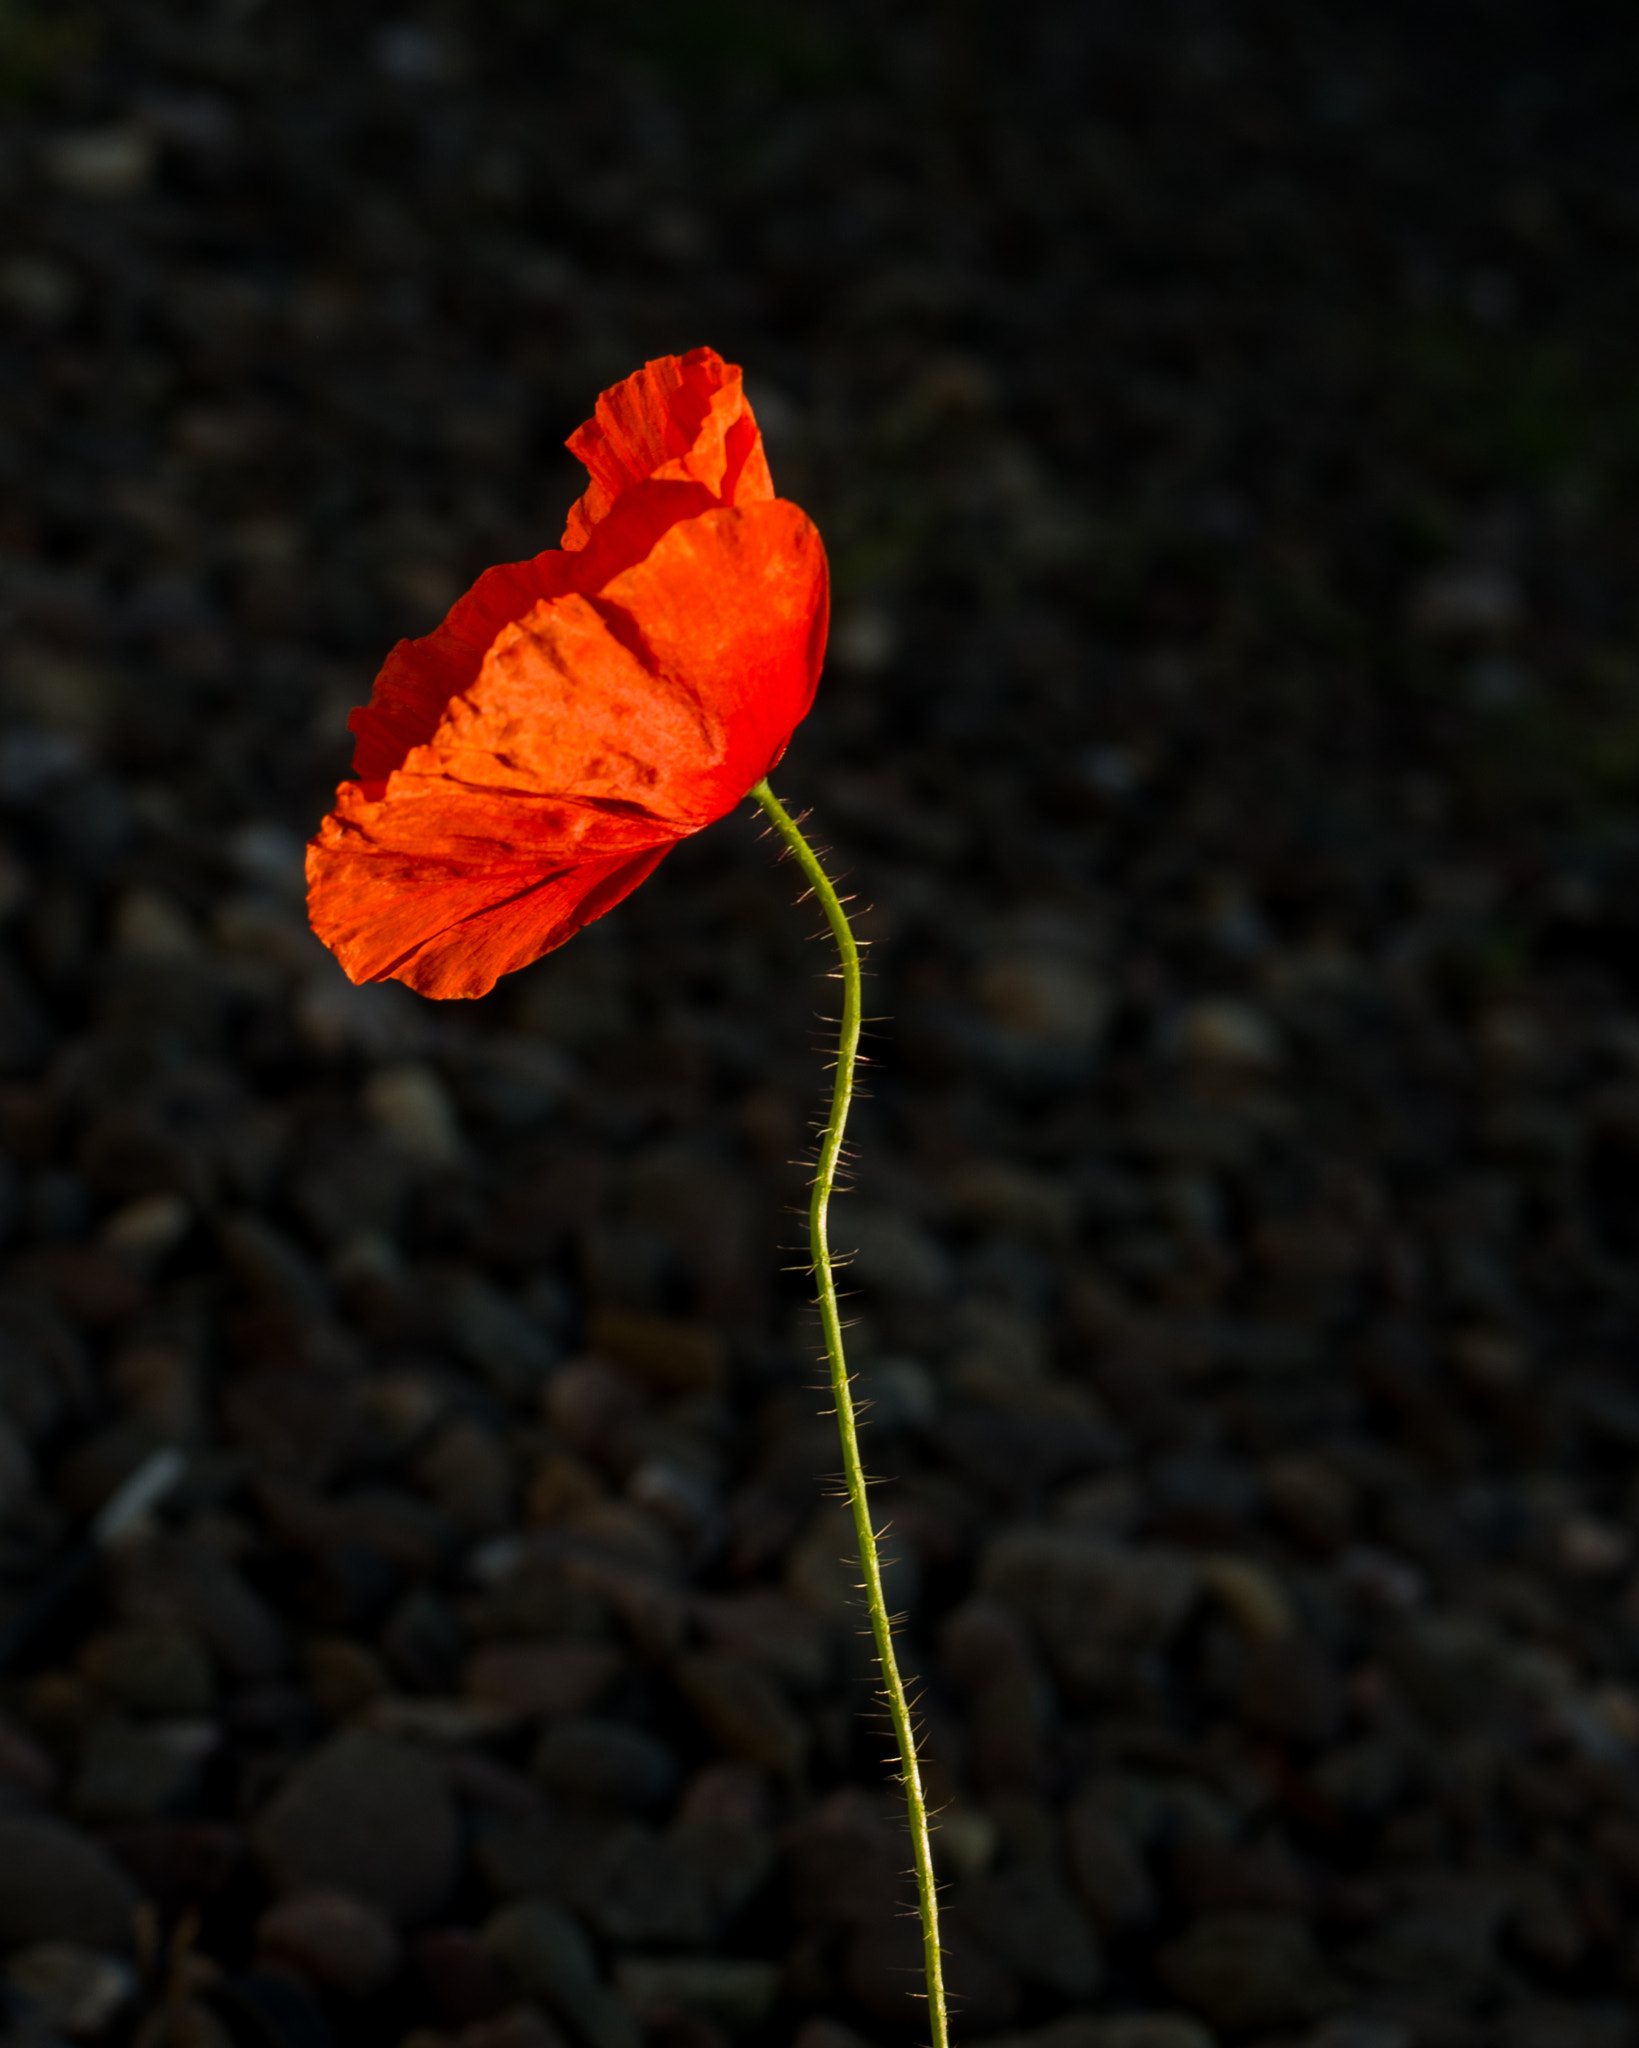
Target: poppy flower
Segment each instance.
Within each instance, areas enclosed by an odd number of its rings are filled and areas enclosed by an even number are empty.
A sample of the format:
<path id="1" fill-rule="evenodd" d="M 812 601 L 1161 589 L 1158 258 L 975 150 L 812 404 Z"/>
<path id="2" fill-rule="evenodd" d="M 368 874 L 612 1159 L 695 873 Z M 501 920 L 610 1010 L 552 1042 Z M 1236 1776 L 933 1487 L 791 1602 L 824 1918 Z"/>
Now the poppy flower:
<path id="1" fill-rule="evenodd" d="M 817 529 L 797 505 L 777 498 L 739 369 L 706 348 L 654 361 L 605 393 L 568 445 L 590 472 L 589 486 L 570 512 L 561 548 L 487 571 L 431 634 L 393 648 L 367 706 L 353 711 L 354 767 L 307 853 L 312 926 L 355 982 L 398 978 L 429 997 L 473 997 L 560 944 L 626 897 L 678 842 L 728 813 L 770 772 L 811 704 L 823 655 L 828 613 L 827 563 Z"/>

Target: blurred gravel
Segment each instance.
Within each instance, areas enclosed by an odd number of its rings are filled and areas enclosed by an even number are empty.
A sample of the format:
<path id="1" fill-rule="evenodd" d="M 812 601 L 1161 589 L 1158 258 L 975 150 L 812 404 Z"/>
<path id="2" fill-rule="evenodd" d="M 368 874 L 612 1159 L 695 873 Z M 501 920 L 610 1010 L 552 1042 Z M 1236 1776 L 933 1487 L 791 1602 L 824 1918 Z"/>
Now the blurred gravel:
<path id="1" fill-rule="evenodd" d="M 854 4 L 375 5 L 163 0 L 33 12 L 0 5 L 0 1140 L 0 1623 L 157 1445 L 185 1446 L 189 1476 L 0 1673 L 0 1923 L 9 2042 L 183 2048 L 907 2048 L 919 2027 L 903 1838 L 858 1622 L 795 1218 L 832 994 L 812 915 L 748 817 L 691 842 L 623 909 L 477 1006 L 349 987 L 304 927 L 300 850 L 347 758 L 344 722 L 394 635 L 425 630 L 480 567 L 552 544 L 578 483 L 561 443 L 599 389 L 650 355 L 709 341 L 745 365 L 781 487 L 819 517 L 837 572 L 832 668 L 779 778 L 849 871 L 874 949 L 872 1094 L 858 1115 L 854 1345 L 937 1797 L 959 2038 L 1045 2048 L 1632 2048 L 1639 1983 L 1639 737 L 1636 28 L 1630 11 L 1548 4 Z"/>

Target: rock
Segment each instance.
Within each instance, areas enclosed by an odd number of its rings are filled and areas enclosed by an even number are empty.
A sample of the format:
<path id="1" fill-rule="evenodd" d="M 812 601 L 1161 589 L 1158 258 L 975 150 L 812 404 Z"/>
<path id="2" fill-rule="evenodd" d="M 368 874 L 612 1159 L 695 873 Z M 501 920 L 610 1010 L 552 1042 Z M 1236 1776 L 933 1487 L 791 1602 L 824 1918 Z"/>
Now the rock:
<path id="1" fill-rule="evenodd" d="M 267 1909 L 256 1924 L 255 1939 L 258 1953 L 267 1959 L 292 1963 L 319 1985 L 351 1997 L 366 1997 L 395 1975 L 400 1959 L 399 1937 L 391 1922 L 378 1910 L 344 1892 L 315 1889 L 290 1893 Z"/>
<path id="2" fill-rule="evenodd" d="M 453 1168 L 461 1164 L 465 1152 L 456 1109 L 438 1074 L 422 1061 L 407 1061 L 376 1069 L 363 1088 L 364 1108 L 378 1129 L 411 1160 L 431 1168 Z"/>
<path id="3" fill-rule="evenodd" d="M 631 2013 L 599 1980 L 593 1951 L 582 1930 L 566 1912 L 541 1900 L 521 1900 L 499 1910 L 485 1925 L 481 1935 L 486 1948 L 524 1995 L 556 2012 L 587 2048 L 639 2048 L 641 2033 Z"/>
<path id="4" fill-rule="evenodd" d="M 428 1756 L 400 1741 L 359 1728 L 343 1731 L 299 1764 L 251 1828 L 252 1843 L 276 1893 L 340 1889 L 405 1924 L 425 1919 L 437 1910 L 456 1880 L 459 1852 L 456 1815 L 443 1773 Z"/>
<path id="5" fill-rule="evenodd" d="M 1262 1643 L 1273 1642 L 1289 1634 L 1293 1625 L 1291 1606 L 1283 1589 L 1269 1570 L 1250 1558 L 1221 1555 L 1206 1559 L 1201 1568 L 1202 1581 L 1208 1591 L 1220 1601 L 1238 1628 L 1254 1641 Z"/>
<path id="6" fill-rule="evenodd" d="M 523 1400 L 535 1397 L 556 1360 L 556 1346 L 526 1312 L 504 1293 L 472 1274 L 461 1274 L 440 1292 L 440 1300 L 451 1340 L 462 1357 L 479 1372 L 493 1392 L 501 1398 Z"/>
<path id="7" fill-rule="evenodd" d="M 678 1686 L 723 1750 L 735 1759 L 780 1776 L 792 1777 L 800 1770 L 807 1748 L 808 1730 L 764 1669 L 724 1652 L 704 1651 L 680 1656 L 673 1669 Z"/>
<path id="8" fill-rule="evenodd" d="M 146 2015 L 134 2036 L 134 2048 L 237 2048 L 235 2037 L 223 2020 L 202 1999 L 190 1996 L 164 2002 Z"/>
<path id="9" fill-rule="evenodd" d="M 1274 1067 L 1282 1057 L 1279 1039 L 1269 1020 L 1253 1006 L 1233 998 L 1206 998 L 1190 1006 L 1177 1023 L 1178 1046 L 1187 1058 L 1205 1066 L 1233 1070 L 1257 1071 Z"/>
<path id="10" fill-rule="evenodd" d="M 1315 1455 L 1296 1453 L 1270 1461 L 1261 1474 L 1268 1503 L 1287 1531 L 1308 1548 L 1328 1556 L 1350 1539 L 1356 1507 L 1356 1490 L 1333 1462 Z"/>
<path id="11" fill-rule="evenodd" d="M 1067 1682 L 1092 1694 L 1128 1683 L 1133 1657 L 1162 1648 L 1181 1625 L 1199 1592 L 1199 1568 L 1182 1554 L 1157 1547 L 1123 1548 L 1076 1531 L 1024 1528 L 1001 1535 L 987 1549 L 978 1572 L 980 1588 L 1023 1615 L 1034 1625 Z"/>
<path id="12" fill-rule="evenodd" d="M 414 1479 L 437 1506 L 471 1535 L 484 1536 L 508 1524 L 516 1480 L 512 1457 L 499 1433 L 471 1417 L 459 1416 L 446 1423 L 414 1463 Z"/>
<path id="13" fill-rule="evenodd" d="M 608 1645 L 579 1642 L 527 1643 L 495 1643 L 478 1650 L 467 1663 L 463 1683 L 468 1698 L 526 1716 L 585 1714 L 618 1675 L 624 1661 L 619 1651 Z"/>
<path id="14" fill-rule="evenodd" d="M 1039 1984 L 1061 1998 L 1076 2000 L 1088 1998 L 1101 1982 L 1102 1963 L 1097 1939 L 1088 1921 L 1048 1866 L 1029 1863 L 969 1880 L 959 1894 L 962 1907 L 992 1952 L 1027 1984 Z"/>
<path id="15" fill-rule="evenodd" d="M 214 1682 L 210 1661 L 198 1638 L 184 1629 L 139 1626 L 107 1631 L 92 1637 L 82 1647 L 78 1661 L 81 1673 L 130 1713 L 157 1718 L 188 1718 L 208 1714 L 214 1702 Z"/>
<path id="16" fill-rule="evenodd" d="M 412 1948 L 416 1973 L 426 1989 L 441 2023 L 460 2029 L 495 2017 L 506 2009 L 513 1994 L 506 1976 L 474 1930 L 463 1927 L 444 1927 L 428 1930 L 417 1937 Z"/>
<path id="17" fill-rule="evenodd" d="M 1271 2029 L 1306 2022 L 1343 2001 L 1344 1991 L 1327 1970 L 1302 1922 L 1281 1916 L 1231 1910 L 1198 1919 L 1184 1935 L 1161 1952 L 1161 1978 L 1182 2002 L 1205 2015 L 1214 2025 L 1231 2030 Z"/>
<path id="18" fill-rule="evenodd" d="M 947 1619 L 940 1637 L 941 1658 L 949 1672 L 970 1692 L 970 1741 L 972 1780 L 981 1793 L 1027 1792 L 1042 1784 L 1046 1768 L 1044 1743 L 1052 1707 L 1051 1691 L 1021 1619 L 995 1601 L 981 1598 L 967 1601 Z"/>
<path id="19" fill-rule="evenodd" d="M 1576 2002 L 1532 1999 L 1500 2014 L 1494 2023 L 1496 2048 L 1633 2048 L 1636 2032 L 1634 2017 L 1628 2006 L 1605 2002 Z"/>
<path id="20" fill-rule="evenodd" d="M 541 1395 L 544 1418 L 572 1449 L 588 1459 L 623 1470 L 630 1461 L 627 1451 L 628 1441 L 649 1407 L 645 1390 L 634 1377 L 596 1359 L 581 1359 L 562 1366 L 550 1377 Z"/>
<path id="21" fill-rule="evenodd" d="M 1301 1915 L 1313 1905 L 1309 1885 L 1290 1851 L 1278 1839 L 1255 1845 L 1222 1840 L 1207 1834 L 1188 1834 L 1175 1842 L 1171 1858 L 1174 1887 L 1192 1913 L 1233 1910 Z"/>
<path id="22" fill-rule="evenodd" d="M 674 1841 L 630 1822 L 606 1833 L 594 1856 L 586 1857 L 568 1885 L 568 1895 L 605 1938 L 617 1947 L 696 1947 L 710 1940 L 717 1922 L 708 1871 Z"/>
<path id="23" fill-rule="evenodd" d="M 1110 1013 L 1110 995 L 1104 984 L 1073 956 L 1056 952 L 1009 952 L 987 961 L 978 972 L 975 991 L 981 1008 L 1000 1034 L 1027 1047 L 1083 1055 L 1097 1043 Z"/>
<path id="24" fill-rule="evenodd" d="M 0 1714 L 0 1810 L 25 1809 L 48 1800 L 56 1786 L 57 1770 L 50 1757 L 26 1732 Z"/>
<path id="25" fill-rule="evenodd" d="M 778 1989 L 779 1972 L 773 1963 L 740 1959 L 674 1957 L 624 1960 L 614 1975 L 616 1992 L 640 2018 L 653 2025 L 678 2012 L 695 2012 L 721 2023 L 734 2033 L 749 2030 L 765 2018 Z"/>
<path id="26" fill-rule="evenodd" d="M 533 1776 L 547 1790 L 567 1803 L 583 1803 L 616 1811 L 642 1812 L 658 1804 L 671 1791 L 677 1775 L 674 1757 L 656 1738 L 621 1723 L 576 1717 L 553 1720 L 544 1730 L 529 1766 Z"/>
<path id="27" fill-rule="evenodd" d="M 11 1954 L 4 1965 L 7 1988 L 25 1999 L 48 2023 L 74 2038 L 99 2036 L 136 1991 L 137 1979 L 129 1964 L 120 1957 L 65 1941 L 32 1944 Z"/>
<path id="28" fill-rule="evenodd" d="M 659 1394 L 715 1391 L 723 1385 L 729 1360 L 722 1336 L 708 1327 L 672 1318 L 604 1308 L 591 1317 L 587 1334 L 588 1350 Z"/>
<path id="29" fill-rule="evenodd" d="M 158 161 L 154 136 L 133 122 L 72 129 L 52 137 L 41 147 L 42 166 L 50 182 L 63 191 L 82 198 L 102 201 L 128 198 L 142 191 L 150 182 Z"/>
<path id="30" fill-rule="evenodd" d="M 1279 1739 L 1315 1747 L 1334 1738 L 1343 1712 L 1343 1696 L 1338 1674 L 1322 1646 L 1310 1637 L 1294 1634 L 1252 1645 L 1247 1657 L 1240 1690 L 1240 1714 L 1247 1726 Z"/>
<path id="31" fill-rule="evenodd" d="M 890 1297 L 927 1300 L 946 1295 L 953 1284 L 954 1272 L 949 1254 L 934 1235 L 908 1215 L 879 1205 L 850 1203 L 837 1212 L 832 1223 L 832 1241 L 838 1257 L 849 1261 L 850 1279 Z"/>
<path id="32" fill-rule="evenodd" d="M 305 1679 L 322 1712 L 334 1719 L 347 1719 L 387 1693 L 391 1682 L 382 1660 L 370 1648 L 344 1636 L 314 1638 L 303 1650 L 302 1661 Z"/>
<path id="33" fill-rule="evenodd" d="M 246 1683 L 277 1677 L 288 1661 L 284 1628 L 265 1601 L 247 1583 L 223 1550 L 196 1536 L 159 1536 L 122 1546 L 113 1557 L 116 1608 L 125 1623 L 185 1630 L 200 1637 L 228 1673 Z"/>
<path id="34" fill-rule="evenodd" d="M 1497 1939 L 1510 1902 L 1506 1885 L 1455 1873 L 1432 1872 L 1404 1880 L 1398 1907 L 1377 1929 L 1347 1952 L 1348 1967 L 1366 1982 L 1395 1989 L 1435 1994 L 1446 2003 L 1467 2003 L 1480 1997 L 1493 1982 L 1499 1967 Z"/>
<path id="35" fill-rule="evenodd" d="M 394 1673 L 413 1691 L 441 1695 L 452 1690 L 463 1660 L 465 1642 L 460 1620 L 452 1605 L 429 1586 L 419 1584 L 397 1602 L 381 1630 L 378 1643 Z"/>
<path id="36" fill-rule="evenodd" d="M 1302 2039 L 1301 2048 L 1413 2048 L 1413 2036 L 1410 2030 L 1395 2020 L 1368 2015 L 1341 2013 L 1328 2018 Z"/>
<path id="37" fill-rule="evenodd" d="M 727 1924 L 748 1904 L 775 1866 L 775 1846 L 769 1823 L 767 1787 L 761 1775 L 740 1765 L 716 1764 L 698 1771 L 685 1789 L 669 1831 L 670 1846 L 699 1879 L 707 1895 L 710 1922 L 715 1928 Z"/>
<path id="38" fill-rule="evenodd" d="M 832 1667 L 832 1643 L 822 1618 L 811 1609 L 777 1591 L 759 1589 L 742 1593 L 701 1595 L 692 1604 L 692 1614 L 710 1645 L 765 1665 L 779 1681 L 802 1692 L 822 1685 Z"/>
<path id="39" fill-rule="evenodd" d="M 160 1813 L 180 1802 L 193 1786 L 201 1757 L 216 1745 L 216 1731 L 210 1723 L 174 1724 L 155 1730 L 108 1717 L 95 1723 L 85 1743 L 72 1793 L 76 1813 L 95 1822 L 137 1819 Z"/>
<path id="40" fill-rule="evenodd" d="M 463 2027 L 458 2038 L 458 2048 L 568 2048 L 565 2037 L 556 2026 L 531 2005 L 517 2005 L 497 2015 Z M 414 2043 L 418 2037 L 412 2034 L 407 2040 Z"/>
<path id="41" fill-rule="evenodd" d="M 1155 1886 L 1139 1846 L 1114 1812 L 1095 1794 L 1085 1794 L 1073 1803 L 1066 1817 L 1067 1840 L 1073 1877 L 1080 1897 L 1095 1925 L 1105 1932 L 1143 1926 L 1154 1918 L 1158 1907 Z"/>
<path id="42" fill-rule="evenodd" d="M 834 2020 L 825 2018 L 809 2018 L 802 2023 L 793 2038 L 792 2048 L 870 2048 L 865 2038 L 852 2029 Z"/>
<path id="43" fill-rule="evenodd" d="M 1130 2013 L 1105 2018 L 1077 2012 L 1029 2032 L 1012 2033 L 993 2039 L 987 2048 L 1216 2048 L 1214 2037 L 1199 2021 L 1180 2013 Z"/>
<path id="44" fill-rule="evenodd" d="M 44 1942 L 78 1942 L 95 1949 L 120 1954 L 129 1953 L 138 1894 L 127 1877 L 101 1847 L 76 1830 L 52 1819 L 0 1814 L 0 1949 L 9 1950 Z"/>
<path id="45" fill-rule="evenodd" d="M 1198 2021 L 1177 2013 L 1123 2014 L 1096 2022 L 1087 2048 L 1215 2048 L 1214 2038 Z M 1050 2048 L 1060 2048 L 1055 2041 Z"/>

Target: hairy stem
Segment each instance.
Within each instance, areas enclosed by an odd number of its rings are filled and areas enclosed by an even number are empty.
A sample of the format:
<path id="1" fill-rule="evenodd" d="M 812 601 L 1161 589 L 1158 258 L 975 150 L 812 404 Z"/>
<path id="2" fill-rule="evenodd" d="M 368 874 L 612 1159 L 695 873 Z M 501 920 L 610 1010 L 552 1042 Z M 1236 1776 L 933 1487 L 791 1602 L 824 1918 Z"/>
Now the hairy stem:
<path id="1" fill-rule="evenodd" d="M 852 1511 L 874 1642 L 898 1746 L 914 1856 L 933 2048 L 949 2048 L 935 1884 L 926 1807 L 912 1719 L 896 1657 L 860 1449 L 828 1235 L 828 1215 L 852 1097 L 861 1028 L 861 977 L 859 951 L 843 907 L 823 866 L 797 825 L 764 780 L 751 793 L 797 862 L 825 913 L 840 956 L 844 1001 L 832 1098 L 812 1186 L 809 1212 L 810 1246 L 825 1348 L 841 1442 L 846 1489 Z"/>

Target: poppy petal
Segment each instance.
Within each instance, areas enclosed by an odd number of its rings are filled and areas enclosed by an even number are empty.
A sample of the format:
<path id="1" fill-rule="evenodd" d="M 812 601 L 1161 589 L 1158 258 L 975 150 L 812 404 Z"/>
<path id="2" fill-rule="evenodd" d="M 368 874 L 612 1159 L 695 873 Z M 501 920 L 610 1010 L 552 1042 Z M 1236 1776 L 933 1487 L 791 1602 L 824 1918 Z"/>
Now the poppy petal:
<path id="1" fill-rule="evenodd" d="M 692 696 L 723 741 L 716 757 L 668 765 L 674 787 L 687 776 L 696 790 L 681 806 L 708 821 L 725 814 L 775 765 L 812 702 L 823 658 L 828 614 L 828 570 L 819 531 L 799 508 L 785 499 L 717 509 L 671 528 L 644 559 L 610 581 L 594 599 L 615 633 L 641 653 L 646 666 Z"/>
<path id="2" fill-rule="evenodd" d="M 394 833 L 372 840 L 369 818 L 343 819 L 339 805 L 307 852 L 313 926 L 355 983 L 396 977 L 430 998 L 473 998 L 487 993 L 500 975 L 529 964 L 614 906 L 642 882 L 676 842 L 676 835 L 587 857 L 585 849 L 528 856 L 516 833 L 518 807 L 515 801 L 489 822 L 495 837 L 483 837 L 484 822 L 466 806 L 456 834 L 434 806 L 419 818 L 414 804 L 395 805 Z"/>
<path id="3" fill-rule="evenodd" d="M 722 502 L 745 503 L 773 499 L 773 486 L 756 423 L 743 393 L 740 370 L 705 347 L 682 356 L 657 359 L 599 396 L 594 417 L 569 437 L 568 448 L 585 464 L 593 480 L 570 512 L 562 543 L 566 550 L 580 550 L 623 493 L 650 477 L 700 483 Z"/>

